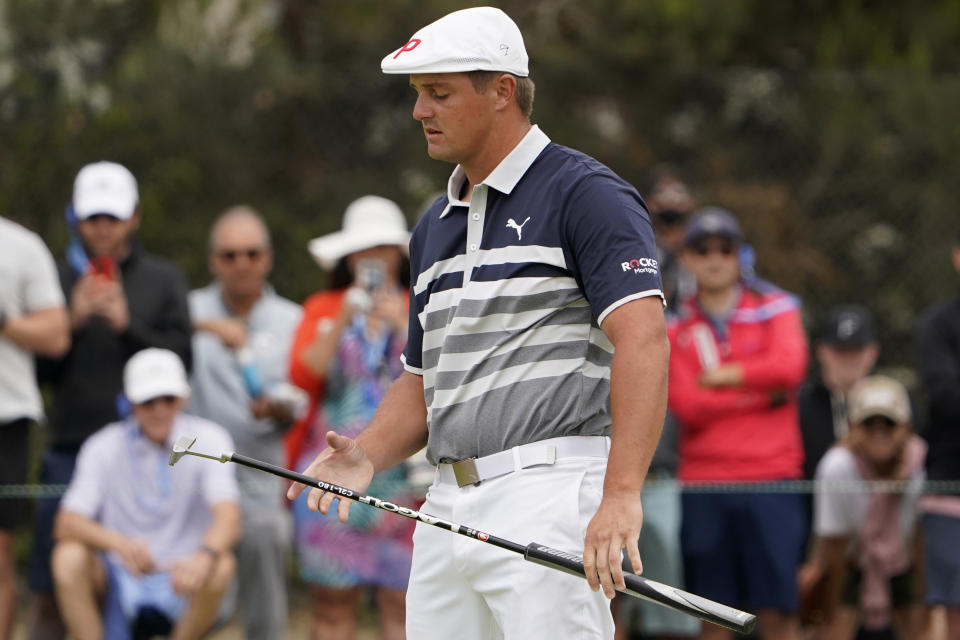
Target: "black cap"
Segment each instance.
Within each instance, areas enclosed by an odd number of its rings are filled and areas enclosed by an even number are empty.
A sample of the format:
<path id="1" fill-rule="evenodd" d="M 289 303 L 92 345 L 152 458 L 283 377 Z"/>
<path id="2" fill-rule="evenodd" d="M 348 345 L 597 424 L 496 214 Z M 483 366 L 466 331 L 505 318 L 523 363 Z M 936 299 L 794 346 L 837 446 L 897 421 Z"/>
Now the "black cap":
<path id="1" fill-rule="evenodd" d="M 835 306 L 827 312 L 824 318 L 820 338 L 823 342 L 836 347 L 861 347 L 877 341 L 878 337 L 873 315 L 866 307 L 854 304 Z"/>
<path id="2" fill-rule="evenodd" d="M 689 247 L 707 237 L 716 236 L 727 238 L 738 242 L 742 241 L 742 234 L 736 218 L 727 210 L 717 207 L 707 207 L 696 212 L 690 219 L 685 227 L 684 244 Z"/>

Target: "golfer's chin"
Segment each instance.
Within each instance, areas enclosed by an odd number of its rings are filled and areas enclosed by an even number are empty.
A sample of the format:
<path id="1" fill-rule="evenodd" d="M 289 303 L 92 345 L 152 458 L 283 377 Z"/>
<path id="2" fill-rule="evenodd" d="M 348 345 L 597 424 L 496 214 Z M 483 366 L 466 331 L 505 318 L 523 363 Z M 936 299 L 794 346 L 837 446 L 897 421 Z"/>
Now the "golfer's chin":
<path id="1" fill-rule="evenodd" d="M 427 141 L 427 153 L 430 158 L 436 160 L 453 163 L 458 163 L 454 153 L 447 147 L 437 144 Z"/>

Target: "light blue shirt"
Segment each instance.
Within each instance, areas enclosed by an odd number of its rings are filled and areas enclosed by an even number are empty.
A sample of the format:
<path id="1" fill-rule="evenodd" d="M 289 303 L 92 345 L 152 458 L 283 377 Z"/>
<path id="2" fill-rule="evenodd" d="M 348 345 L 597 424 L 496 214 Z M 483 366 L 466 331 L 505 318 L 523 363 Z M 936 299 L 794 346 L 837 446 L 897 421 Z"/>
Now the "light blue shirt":
<path id="1" fill-rule="evenodd" d="M 171 449 L 179 437 L 189 434 L 197 437 L 196 450 L 215 455 L 233 450 L 233 443 L 224 428 L 201 418 L 181 413 L 176 419 L 165 444 L 160 445 L 147 439 L 133 420 L 107 425 L 86 440 L 78 455 L 77 466 L 60 507 L 98 522 L 106 528 L 146 542 L 160 570 L 169 569 L 174 561 L 198 550 L 212 521 L 212 506 L 222 502 L 238 502 L 238 489 L 234 473 L 236 465 L 220 463 L 187 455 L 171 468 L 168 463 Z"/>
<path id="2" fill-rule="evenodd" d="M 252 399 L 244 382 L 235 352 L 212 333 L 197 330 L 193 337 L 194 362 L 191 380 L 192 392 L 189 411 L 224 426 L 232 436 L 237 452 L 275 464 L 284 465 L 283 430 L 289 425 L 281 425 L 270 419 L 256 419 L 250 409 Z M 288 380 L 290 349 L 303 312 L 300 305 L 281 297 L 268 285 L 247 316 L 248 343 L 265 390 Z M 219 282 L 190 292 L 188 300 L 193 321 L 215 318 L 227 318 L 233 316 L 225 305 Z M 282 484 L 279 479 L 254 470 L 243 468 L 237 471 L 246 500 L 251 493 L 266 492 L 277 501 L 281 500 Z"/>

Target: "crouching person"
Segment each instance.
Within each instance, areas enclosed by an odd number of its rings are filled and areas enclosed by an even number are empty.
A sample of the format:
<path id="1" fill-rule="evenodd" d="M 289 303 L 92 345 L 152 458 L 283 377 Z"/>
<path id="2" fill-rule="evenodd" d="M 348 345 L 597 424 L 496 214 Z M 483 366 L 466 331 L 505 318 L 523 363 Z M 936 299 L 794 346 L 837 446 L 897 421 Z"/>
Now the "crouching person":
<path id="1" fill-rule="evenodd" d="M 183 460 L 174 468 L 167 465 L 172 446 L 180 435 L 195 434 L 206 450 L 232 451 L 232 443 L 227 431 L 214 423 L 181 413 L 190 392 L 185 371 L 179 357 L 171 351 L 151 348 L 134 354 L 124 368 L 124 391 L 132 407 L 129 419 L 108 425 L 89 437 L 80 450 L 76 470 L 58 512 L 54 532 L 57 541 L 52 559 L 57 601 L 70 634 L 78 640 L 169 634 L 176 639 L 199 638 L 217 619 L 224 594 L 236 571 L 233 550 L 241 532 L 238 490 L 232 467 L 192 457 Z"/>
<path id="2" fill-rule="evenodd" d="M 810 562 L 800 572 L 801 593 L 822 610 L 814 637 L 824 640 L 852 640 L 861 626 L 868 630 L 881 630 L 891 623 L 900 638 L 923 638 L 924 619 L 914 537 L 918 501 L 924 482 L 925 442 L 912 432 L 910 402 L 906 389 L 898 382 L 885 376 L 869 376 L 854 384 L 848 395 L 849 432 L 844 442 L 831 448 L 816 467 L 818 484 L 814 502 L 814 529 L 817 539 Z M 864 481 L 893 481 L 885 488 L 861 489 Z"/>

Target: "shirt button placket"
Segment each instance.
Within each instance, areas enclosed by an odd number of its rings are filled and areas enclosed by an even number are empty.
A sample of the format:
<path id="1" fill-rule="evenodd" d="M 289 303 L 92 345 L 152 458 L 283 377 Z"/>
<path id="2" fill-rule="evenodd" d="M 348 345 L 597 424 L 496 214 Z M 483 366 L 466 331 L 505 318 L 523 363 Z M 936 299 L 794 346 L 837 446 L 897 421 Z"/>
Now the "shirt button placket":
<path id="1" fill-rule="evenodd" d="M 464 286 L 468 282 L 473 270 L 479 259 L 479 247 L 481 246 L 487 196 L 487 187 L 481 184 L 474 187 L 469 206 L 467 225 L 467 242 L 466 246 L 467 252 L 464 276 Z"/>

